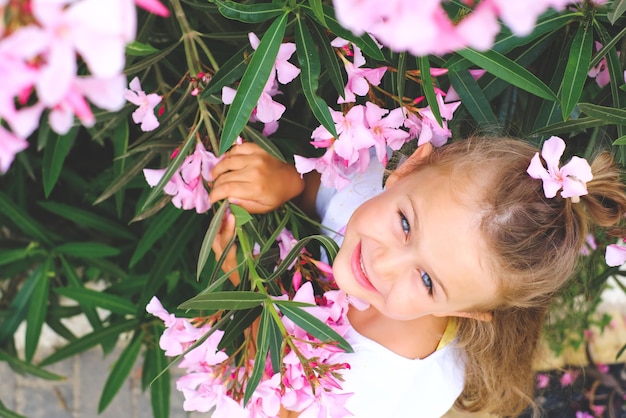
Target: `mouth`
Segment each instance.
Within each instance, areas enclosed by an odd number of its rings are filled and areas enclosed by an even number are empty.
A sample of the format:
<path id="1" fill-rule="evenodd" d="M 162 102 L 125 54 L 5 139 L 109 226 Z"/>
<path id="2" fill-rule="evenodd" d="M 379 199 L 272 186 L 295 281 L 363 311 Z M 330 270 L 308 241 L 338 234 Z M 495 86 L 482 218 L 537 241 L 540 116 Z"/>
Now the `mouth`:
<path id="1" fill-rule="evenodd" d="M 358 284 L 362 287 L 369 291 L 378 292 L 377 290 L 369 280 L 363 263 L 361 249 L 361 243 L 359 242 L 355 248 L 351 258 L 351 266 L 352 272 Z"/>

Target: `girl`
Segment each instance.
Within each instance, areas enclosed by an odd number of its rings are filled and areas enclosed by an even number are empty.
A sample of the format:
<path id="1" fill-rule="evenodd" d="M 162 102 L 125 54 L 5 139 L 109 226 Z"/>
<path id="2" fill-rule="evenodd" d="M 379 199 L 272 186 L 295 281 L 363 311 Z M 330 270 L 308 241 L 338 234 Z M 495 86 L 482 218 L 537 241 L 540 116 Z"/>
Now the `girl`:
<path id="1" fill-rule="evenodd" d="M 370 307 L 361 311 L 351 308 L 347 315 L 353 328 L 346 336 L 356 353 L 344 355 L 351 368 L 344 375 L 343 390 L 354 393 L 346 407 L 357 417 L 440 417 L 453 405 L 464 411 L 485 411 L 504 416 L 516 416 L 530 404 L 535 380 L 532 365 L 550 299 L 573 273 L 581 246 L 590 226 L 615 227 L 626 211 L 626 197 L 617 169 L 608 153 L 600 153 L 591 164 L 592 179 L 585 184 L 589 173 L 558 168 L 562 139 L 550 138 L 542 154 L 550 171 L 545 170 L 534 148 L 522 141 L 505 138 L 472 138 L 435 149 L 425 143 L 391 174 L 382 190 L 383 167 L 374 159 L 366 172 L 356 177 L 349 188 L 338 192 L 320 186 L 319 176 L 312 174 L 302 179 L 292 166 L 276 160 L 251 143 L 234 147 L 214 169 L 215 183 L 210 197 L 212 202 L 226 198 L 254 213 L 271 211 L 292 198 L 310 213 L 318 212 L 323 224 L 336 232 L 346 225 L 343 241 L 333 265 L 334 280 L 345 293 L 368 302 Z M 213 247 L 218 257 L 234 232 L 234 218 L 227 218 Z M 555 183 L 564 192 L 554 196 Z M 228 263 L 235 264 L 233 252 Z"/>

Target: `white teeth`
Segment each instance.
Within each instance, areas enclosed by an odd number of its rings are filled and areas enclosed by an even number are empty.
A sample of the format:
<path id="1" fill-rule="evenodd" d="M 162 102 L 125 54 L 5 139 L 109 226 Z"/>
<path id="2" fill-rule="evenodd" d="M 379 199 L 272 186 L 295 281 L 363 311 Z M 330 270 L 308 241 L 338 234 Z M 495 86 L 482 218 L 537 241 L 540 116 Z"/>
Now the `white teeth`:
<path id="1" fill-rule="evenodd" d="M 363 262 L 362 258 L 358 261 L 360 261 L 360 267 L 363 274 L 367 277 L 367 276 Z"/>

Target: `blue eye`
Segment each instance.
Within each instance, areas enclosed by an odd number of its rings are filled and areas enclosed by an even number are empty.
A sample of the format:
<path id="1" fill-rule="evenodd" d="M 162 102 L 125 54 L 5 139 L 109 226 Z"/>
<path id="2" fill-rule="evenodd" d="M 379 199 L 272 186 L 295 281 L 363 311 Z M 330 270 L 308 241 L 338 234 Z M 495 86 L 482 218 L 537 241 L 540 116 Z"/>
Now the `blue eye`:
<path id="1" fill-rule="evenodd" d="M 432 296 L 433 292 L 433 287 L 432 280 L 428 273 L 424 272 L 421 272 L 421 277 L 424 285 L 427 289 L 428 290 L 428 294 Z"/>
<path id="2" fill-rule="evenodd" d="M 399 212 L 401 226 L 403 231 L 407 236 L 409 233 L 411 228 L 408 220 L 402 212 Z"/>

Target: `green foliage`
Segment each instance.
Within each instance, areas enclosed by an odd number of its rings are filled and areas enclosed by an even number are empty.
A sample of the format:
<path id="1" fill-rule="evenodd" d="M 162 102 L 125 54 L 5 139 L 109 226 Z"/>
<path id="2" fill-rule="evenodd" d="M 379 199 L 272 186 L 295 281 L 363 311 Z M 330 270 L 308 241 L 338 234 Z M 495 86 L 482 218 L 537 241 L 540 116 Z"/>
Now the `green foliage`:
<path id="1" fill-rule="evenodd" d="M 383 83 L 388 94 L 377 98 L 391 107 L 414 106 L 414 99 L 423 96 L 441 124 L 435 90 L 454 88 L 463 102 L 450 126 L 456 137 L 495 129 L 500 133 L 529 138 L 538 144 L 552 134 L 564 137 L 577 155 L 589 154 L 596 148 L 611 147 L 620 165 L 626 164 L 626 94 L 624 87 L 626 0 L 614 0 L 598 7 L 587 1 L 577 10 L 543 14 L 532 33 L 521 39 L 503 31 L 490 51 L 465 50 L 444 56 L 416 57 L 379 48 L 371 37 L 354 35 L 339 25 L 330 6 L 320 0 L 275 1 L 171 0 L 172 18 L 160 22 L 141 13 L 138 40 L 127 46 L 127 76 L 140 76 L 145 87 L 164 95 L 165 109 L 157 131 L 140 132 L 130 118 L 130 106 L 115 115 L 98 114 L 97 125 L 88 129 L 75 127 L 66 135 L 53 134 L 46 124 L 31 139 L 32 145 L 0 180 L 0 359 L 17 371 L 46 379 L 62 379 L 44 367 L 99 345 L 109 353 L 125 333 L 132 335 L 110 373 L 100 398 L 99 413 L 113 400 L 138 358 L 143 357 L 143 387 L 150 390 L 154 417 L 168 417 L 170 393 L 168 362 L 157 344 L 163 330 L 160 321 L 145 313 L 145 306 L 154 295 L 179 316 L 219 314 L 233 318 L 224 327 L 223 347 L 232 355 L 249 326 L 260 317 L 255 369 L 243 398 L 248 399 L 259 380 L 268 354 L 274 370 L 278 369 L 285 340 L 276 309 L 322 341 L 337 341 L 340 348 L 351 349 L 345 340 L 302 309 L 302 304 L 271 299 L 284 291 L 293 292 L 287 267 L 305 250 L 314 254 L 322 244 L 332 260 L 338 248 L 330 238 L 312 233 L 318 225 L 289 204 L 272 214 L 253 216 L 232 205 L 237 221 L 239 287 L 234 288 L 220 268 L 225 259 L 216 260 L 210 248 L 229 204 L 217 204 L 204 216 L 175 208 L 163 193 L 164 186 L 199 140 L 218 155 L 227 151 L 240 134 L 283 161 L 292 161 L 293 154 L 318 155 L 307 145 L 312 131 L 320 124 L 336 135 L 329 108 L 344 91 L 347 76 L 331 42 L 337 35 L 361 47 L 370 67 L 388 67 Z M 547 328 L 554 351 L 581 344 L 608 277 L 615 273 L 624 284 L 622 273 L 604 266 L 603 253 L 609 239 L 598 236 L 598 250 L 587 257 L 579 275 L 564 292 Z M 280 100 L 289 106 L 278 133 L 270 139 L 260 133 L 262 126 L 248 122 L 274 64 L 281 42 L 295 41 L 300 80 L 289 85 Z M 85 315 L 93 329 L 79 339 L 64 330 L 68 343 L 37 363 L 36 349 L 43 324 L 61 330 L 62 307 L 70 303 L 73 315 Z M 301 239 L 276 269 L 276 237 L 285 226 Z M 611 83 L 601 88 L 586 73 L 605 58 Z M 153 189 L 144 182 L 142 169 L 167 167 L 166 173 Z M 27 325 L 24 359 L 16 353 L 15 331 L 24 320 Z M 237 87 L 237 94 L 229 108 L 221 104 L 220 93 L 224 86 Z M 255 32 L 262 40 L 255 52 L 248 43 L 247 32 Z M 476 81 L 469 69 L 484 68 L 488 73 Z M 447 68 L 447 75 L 431 77 L 432 68 Z M 0 415 L 20 417 L 0 403 Z M 251 256 L 254 243 L 260 246 L 260 256 Z M 200 72 L 210 75 L 209 81 L 198 80 Z M 197 96 L 189 94 L 196 85 L 201 89 Z M 594 40 L 605 46 L 595 51 Z M 108 313 L 99 317 L 96 307 Z"/>

